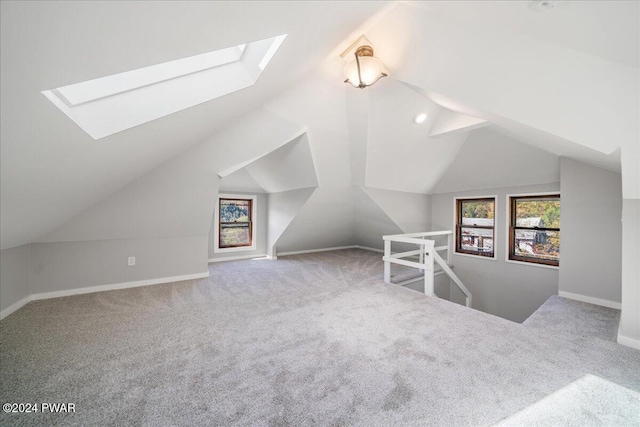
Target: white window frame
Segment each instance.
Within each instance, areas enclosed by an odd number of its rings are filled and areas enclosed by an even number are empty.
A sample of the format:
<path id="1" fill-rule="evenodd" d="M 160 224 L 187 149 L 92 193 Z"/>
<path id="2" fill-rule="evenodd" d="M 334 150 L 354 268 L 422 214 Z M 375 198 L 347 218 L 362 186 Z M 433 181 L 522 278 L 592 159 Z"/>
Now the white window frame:
<path id="1" fill-rule="evenodd" d="M 462 256 L 471 257 L 475 259 L 483 259 L 493 261 L 497 261 L 497 244 L 498 238 L 497 234 L 498 228 L 498 195 L 471 195 L 469 196 L 462 196 L 454 197 L 453 202 L 453 254 L 457 256 Z M 479 255 L 457 252 L 457 208 L 458 200 L 481 199 L 487 199 L 492 197 L 494 200 L 494 227 L 493 256 L 491 257 Z"/>
<path id="2" fill-rule="evenodd" d="M 511 203 L 510 201 L 512 197 L 542 196 L 559 195 L 562 202 L 562 195 L 560 190 L 556 191 L 536 192 L 528 193 L 506 194 L 506 199 L 505 203 L 506 205 L 505 218 L 507 218 L 505 232 L 505 262 L 513 264 L 558 270 L 561 267 L 550 265 L 509 259 L 510 249 L 509 235 L 510 231 L 510 215 Z"/>
<path id="3" fill-rule="evenodd" d="M 258 224 L 257 217 L 257 195 L 243 194 L 218 194 L 214 210 L 214 253 L 223 253 L 249 251 L 255 251 L 257 247 L 257 228 Z M 219 248 L 219 227 L 220 215 L 219 211 L 220 203 L 220 199 L 252 199 L 251 224 L 252 245 L 248 246 L 225 248 Z"/>

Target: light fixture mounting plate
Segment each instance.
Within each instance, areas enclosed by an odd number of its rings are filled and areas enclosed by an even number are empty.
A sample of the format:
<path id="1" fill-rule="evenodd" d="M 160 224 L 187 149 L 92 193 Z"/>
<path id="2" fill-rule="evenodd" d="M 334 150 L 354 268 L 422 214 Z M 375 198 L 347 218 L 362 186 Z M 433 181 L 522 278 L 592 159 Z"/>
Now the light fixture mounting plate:
<path id="1" fill-rule="evenodd" d="M 357 52 L 360 47 L 369 46 L 373 51 L 374 45 L 366 36 L 362 35 L 356 40 L 340 55 L 342 59 L 346 62 L 353 60 L 354 56 Z"/>
<path id="2" fill-rule="evenodd" d="M 360 57 L 368 56 L 371 57 L 373 56 L 374 52 L 372 47 L 368 45 L 364 45 L 359 47 L 358 48 L 355 52 L 356 55 Z"/>

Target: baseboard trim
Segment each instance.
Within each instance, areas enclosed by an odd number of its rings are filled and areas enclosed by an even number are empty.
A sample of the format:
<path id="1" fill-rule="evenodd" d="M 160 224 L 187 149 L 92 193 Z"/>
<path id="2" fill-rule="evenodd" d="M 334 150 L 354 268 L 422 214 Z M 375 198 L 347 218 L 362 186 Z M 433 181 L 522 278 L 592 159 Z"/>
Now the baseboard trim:
<path id="1" fill-rule="evenodd" d="M 3 310 L 0 311 L 0 320 L 1 320 L 18 310 L 32 300 L 31 296 L 30 295 L 22 299 L 11 305 Z"/>
<path id="2" fill-rule="evenodd" d="M 190 280 L 205 278 L 209 277 L 209 272 L 187 275 L 160 278 L 104 285 L 50 292 L 35 294 L 30 295 L 31 300 L 39 300 L 62 297 L 83 294 L 124 289 L 169 283 Z"/>
<path id="3" fill-rule="evenodd" d="M 355 245 L 351 245 L 349 246 L 345 246 L 325 248 L 307 250 L 297 251 L 293 251 L 287 252 L 277 253 L 277 256 L 282 256 L 302 254 L 322 252 L 331 251 L 357 248 L 357 246 Z"/>
<path id="4" fill-rule="evenodd" d="M 277 253 L 277 256 L 282 256 L 312 253 L 331 251 L 337 250 L 352 249 L 359 249 L 371 251 L 379 253 L 384 253 L 383 249 L 378 249 L 365 246 L 355 245 L 348 245 L 350 246 L 345 246 L 325 248 L 306 250 Z M 277 259 L 275 256 L 271 259 Z"/>
<path id="5" fill-rule="evenodd" d="M 558 296 L 578 301 L 606 307 L 621 310 L 621 303 L 613 301 L 592 297 L 587 296 L 563 291 L 558 291 Z"/>
<path id="6" fill-rule="evenodd" d="M 263 258 L 272 259 L 266 254 L 257 254 L 255 255 L 248 255 L 236 256 L 226 257 L 214 258 L 208 259 L 208 263 L 212 263 L 228 261 L 232 261 L 250 259 L 259 258 Z"/>
<path id="7" fill-rule="evenodd" d="M 359 249 L 375 252 L 380 253 L 384 253 L 384 250 L 380 249 L 373 248 L 365 246 L 356 245 L 355 247 Z"/>
<path id="8" fill-rule="evenodd" d="M 617 338 L 617 342 L 622 345 L 623 345 L 636 349 L 640 350 L 640 340 L 624 336 L 625 335 L 618 334 Z"/>

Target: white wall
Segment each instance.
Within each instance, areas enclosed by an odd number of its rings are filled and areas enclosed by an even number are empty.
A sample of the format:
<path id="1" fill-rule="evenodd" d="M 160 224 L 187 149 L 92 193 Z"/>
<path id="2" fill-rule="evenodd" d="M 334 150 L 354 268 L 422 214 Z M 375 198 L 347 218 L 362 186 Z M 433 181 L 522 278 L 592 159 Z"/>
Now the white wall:
<path id="1" fill-rule="evenodd" d="M 40 240 L 42 242 L 182 236 L 207 235 L 210 227 L 212 214 L 220 181 L 217 173 L 266 154 L 281 146 L 300 134 L 301 128 L 274 114 L 257 109 L 253 114 L 231 124 L 223 131 L 194 146 L 145 174 L 91 208 L 81 213 Z M 264 135 L 256 135 L 256 128 L 262 131 Z"/>
<path id="2" fill-rule="evenodd" d="M 354 190 L 355 214 L 354 222 L 355 236 L 355 244 L 366 247 L 383 250 L 384 246 L 382 236 L 387 235 L 404 233 L 401 229 L 367 193 L 366 191 L 361 188 L 356 186 Z M 413 208 L 410 204 L 407 209 Z"/>
<path id="3" fill-rule="evenodd" d="M 220 179 L 216 173 L 262 156 L 278 148 L 300 134 L 301 128 L 272 113 L 257 109 L 250 117 L 233 123 L 224 131 L 191 148 L 143 175 L 109 197 L 65 223 L 34 244 L 33 253 L 34 264 L 32 293 L 50 292 L 125 282 L 207 273 L 208 244 L 213 212 Z M 127 267 L 126 260 L 128 256 L 137 256 L 137 267 Z M 256 127 L 265 134 L 256 134 Z M 261 240 L 266 241 L 264 228 Z"/>
<path id="4" fill-rule="evenodd" d="M 455 272 L 472 294 L 473 298 L 473 308 L 517 322 L 522 322 L 552 295 L 556 295 L 558 290 L 558 269 L 542 267 L 531 264 L 518 264 L 505 261 L 507 250 L 506 244 L 507 228 L 506 209 L 507 205 L 506 194 L 518 194 L 560 191 L 559 183 L 537 185 L 473 190 L 461 192 L 438 194 L 432 195 L 432 221 L 434 230 L 454 229 L 454 197 L 496 196 L 496 238 L 494 244 L 496 255 L 496 260 L 480 257 L 467 256 L 453 253 L 452 258 Z M 451 288 L 451 300 L 464 303 L 463 296 L 453 284 Z"/>
<path id="5" fill-rule="evenodd" d="M 324 70 L 311 76 L 267 103 L 265 108 L 306 129 L 317 177 L 318 188 L 303 206 L 277 241 L 277 252 L 284 252 L 353 245 L 354 239 L 353 221 L 354 211 L 349 140 L 349 132 L 345 112 L 347 108 L 345 92 L 350 89 L 331 72 L 327 74 Z M 334 58 L 340 70 L 342 61 L 338 56 Z"/>
<path id="6" fill-rule="evenodd" d="M 268 198 L 266 193 L 256 193 L 240 192 L 234 191 L 233 194 L 248 195 L 253 195 L 257 196 L 256 202 L 257 216 L 255 226 L 256 249 L 250 249 L 238 251 L 215 253 L 215 220 L 218 213 L 218 207 L 216 206 L 212 215 L 211 228 L 208 237 L 208 259 L 220 259 L 232 257 L 267 255 L 268 210 Z M 220 190 L 221 193 L 228 191 Z"/>
<path id="7" fill-rule="evenodd" d="M 442 176 L 434 189 L 434 193 L 441 193 L 483 188 L 494 188 L 507 185 L 512 186 L 540 184 L 560 181 L 560 166 L 558 156 L 520 142 L 498 131 L 495 126 L 487 128 L 475 130 L 470 133 L 468 137 L 455 160 Z"/>
<path id="8" fill-rule="evenodd" d="M 622 238 L 622 304 L 621 319 L 618 334 L 618 342 L 640 350 L 640 261 L 640 216 L 640 199 L 624 199 L 622 214 L 623 233 Z"/>
<path id="9" fill-rule="evenodd" d="M 298 213 L 316 190 L 316 187 L 312 187 L 267 194 L 268 202 L 268 209 L 267 244 L 266 253 L 270 256 L 275 256 L 274 251 L 278 251 L 277 247 L 278 241 L 289 225 Z"/>
<path id="10" fill-rule="evenodd" d="M 369 197 L 375 202 L 404 233 L 418 232 L 431 230 L 431 196 L 426 194 L 387 190 L 367 187 L 364 190 Z M 402 174 L 401 170 L 396 170 L 396 173 Z"/>
<path id="11" fill-rule="evenodd" d="M 8 249 L 0 250 L 0 313 L 2 313 L 2 317 L 9 314 L 6 309 L 26 298 L 30 295 L 30 285 L 31 244 L 28 244 Z"/>
<path id="12" fill-rule="evenodd" d="M 621 302 L 622 216 L 622 191 L 620 174 L 588 165 L 566 158 L 561 158 L 561 260 L 559 280 L 559 291 L 607 301 L 615 304 Z"/>
<path id="13" fill-rule="evenodd" d="M 339 81 L 328 83 L 320 76 L 297 86 L 270 101 L 267 109 L 259 108 L 230 124 L 223 130 L 155 168 L 54 230 L 39 240 L 34 258 L 42 258 L 44 269 L 34 273 L 34 292 L 44 292 L 137 280 L 151 280 L 165 275 L 196 274 L 205 272 L 213 210 L 220 181 L 218 174 L 237 167 L 243 167 L 307 133 L 308 147 L 296 144 L 306 155 L 307 169 L 314 168 L 318 178 L 310 181 L 324 187 L 313 195 L 284 232 L 278 243 L 279 251 L 310 249 L 354 244 L 353 206 L 344 100 L 344 88 Z M 151 240 L 164 238 L 181 240 L 181 254 L 192 254 L 190 258 L 178 256 L 172 261 L 167 261 L 173 253 L 170 247 L 149 245 L 148 257 L 156 256 L 161 262 L 145 264 L 150 268 L 120 269 L 119 262 L 112 260 L 135 255 L 130 249 L 131 241 L 140 247 L 139 254 Z M 165 262 L 176 268 L 165 268 Z M 52 274 L 48 284 L 46 274 Z M 260 241 L 267 241 L 264 234 Z M 263 245 L 261 253 L 267 252 Z M 267 232 L 267 227 L 258 233 Z"/>
<path id="14" fill-rule="evenodd" d="M 36 243 L 32 244 L 31 294 L 36 294 L 60 291 L 68 291 L 96 286 L 117 284 L 207 273 L 207 236 L 196 236 L 138 239 L 106 240 L 68 242 Z M 136 266 L 127 266 L 128 256 L 136 256 Z"/>
<path id="15" fill-rule="evenodd" d="M 280 237 L 276 244 L 278 253 L 354 245 L 355 239 L 355 231 L 353 225 L 355 211 L 353 201 L 352 189 L 349 187 L 341 189 L 327 189 L 319 187 L 311 196 Z"/>

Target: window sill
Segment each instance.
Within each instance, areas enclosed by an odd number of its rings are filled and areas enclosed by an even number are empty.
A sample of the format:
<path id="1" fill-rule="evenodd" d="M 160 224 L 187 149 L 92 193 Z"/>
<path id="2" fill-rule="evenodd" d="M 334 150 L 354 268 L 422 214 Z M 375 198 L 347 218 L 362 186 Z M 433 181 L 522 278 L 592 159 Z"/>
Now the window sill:
<path id="1" fill-rule="evenodd" d="M 542 264 L 537 263 L 520 261 L 507 259 L 506 258 L 505 262 L 508 263 L 521 265 L 534 267 L 538 267 L 550 269 L 555 270 L 559 270 L 559 266 L 557 266 Z"/>
<path id="2" fill-rule="evenodd" d="M 457 256 L 463 256 L 472 258 L 477 259 L 483 259 L 485 260 L 496 261 L 497 259 L 494 252 L 494 256 L 492 257 L 483 256 L 479 255 L 476 255 L 464 253 L 455 252 L 454 250 L 453 254 Z"/>
<path id="3" fill-rule="evenodd" d="M 214 249 L 214 253 L 220 253 L 241 252 L 254 251 L 256 250 L 256 246 L 254 245 L 252 246 L 235 247 L 229 248 L 221 248 L 215 247 Z"/>

